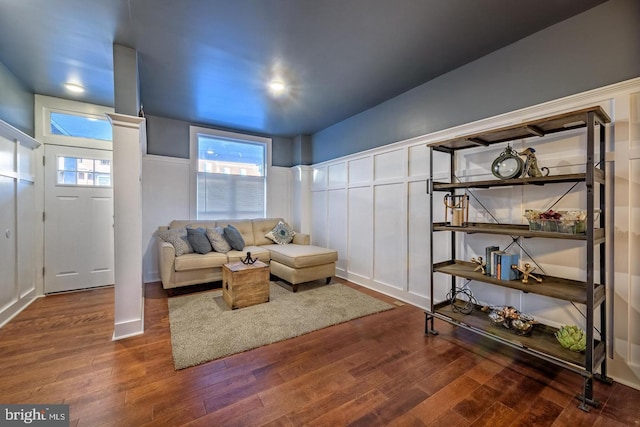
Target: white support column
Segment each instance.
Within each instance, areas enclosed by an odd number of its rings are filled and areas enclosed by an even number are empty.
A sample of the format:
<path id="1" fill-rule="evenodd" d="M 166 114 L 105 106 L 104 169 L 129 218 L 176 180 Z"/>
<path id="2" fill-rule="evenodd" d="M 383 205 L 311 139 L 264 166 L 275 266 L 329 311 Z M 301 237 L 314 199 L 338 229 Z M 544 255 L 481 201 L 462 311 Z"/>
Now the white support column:
<path id="1" fill-rule="evenodd" d="M 142 202 L 141 165 L 142 153 L 146 146 L 146 131 L 144 118 L 115 113 L 107 114 L 113 128 L 113 154 L 112 177 L 114 198 L 115 276 L 115 301 L 114 332 L 113 339 L 116 340 L 144 333 L 144 289 L 142 265 L 143 250 L 142 239 Z"/>

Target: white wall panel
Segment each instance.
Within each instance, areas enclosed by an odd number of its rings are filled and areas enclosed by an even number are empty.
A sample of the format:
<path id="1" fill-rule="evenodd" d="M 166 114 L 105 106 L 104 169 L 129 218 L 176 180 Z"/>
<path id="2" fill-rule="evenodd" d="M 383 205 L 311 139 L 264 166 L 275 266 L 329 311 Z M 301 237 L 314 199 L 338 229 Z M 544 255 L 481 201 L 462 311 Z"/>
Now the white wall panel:
<path id="1" fill-rule="evenodd" d="M 311 233 L 311 244 L 324 247 L 327 247 L 328 242 L 327 233 L 328 224 L 327 193 L 326 191 L 322 191 L 318 192 L 313 192 L 311 198 L 312 207 L 311 212 L 311 222 L 312 226 Z"/>
<path id="2" fill-rule="evenodd" d="M 322 167 L 317 167 L 313 169 L 312 186 L 312 190 L 319 190 L 327 188 L 327 167 Z"/>
<path id="3" fill-rule="evenodd" d="M 36 220 L 36 216 L 34 208 L 35 204 L 35 200 L 34 183 L 21 180 L 18 183 L 17 232 L 21 242 L 18 246 L 18 274 L 19 296 L 23 297 L 31 292 L 35 292 L 36 278 L 35 279 L 36 249 L 35 231 L 33 225 Z"/>
<path id="4" fill-rule="evenodd" d="M 267 217 L 272 217 L 283 218 L 290 223 L 292 218 L 291 203 L 293 191 L 292 190 L 292 174 L 290 168 L 275 167 L 271 167 L 269 171 L 268 180 L 267 195 L 268 199 L 267 204 Z"/>
<path id="5" fill-rule="evenodd" d="M 346 161 L 341 163 L 335 164 L 328 167 L 328 184 L 329 188 L 345 186 L 347 182 L 347 170 Z"/>
<path id="6" fill-rule="evenodd" d="M 335 267 L 343 272 L 346 271 L 348 253 L 347 252 L 347 220 L 348 216 L 347 199 L 347 192 L 344 188 L 340 190 L 330 190 L 328 193 L 328 211 L 327 218 L 330 225 L 327 229 L 328 233 L 328 247 L 338 251 L 338 260 Z"/>
<path id="7" fill-rule="evenodd" d="M 6 138 L 0 136 L 0 173 L 7 174 L 12 174 L 12 175 L 16 173 L 16 143 L 10 139 Z"/>
<path id="8" fill-rule="evenodd" d="M 429 196 L 426 192 L 427 185 L 426 181 L 409 182 L 408 189 L 408 270 L 407 274 L 408 292 L 423 297 L 429 297 L 430 257 L 430 251 L 429 247 L 431 238 L 430 233 L 430 219 Z"/>
<path id="9" fill-rule="evenodd" d="M 3 310 L 17 299 L 16 280 L 16 210 L 15 179 L 0 175 L 0 255 L 0 271 L 2 272 L 0 276 L 0 311 Z M 9 165 L 9 163 L 3 163 L 4 166 Z"/>
<path id="10" fill-rule="evenodd" d="M 353 274 L 365 279 L 371 279 L 373 270 L 373 191 L 371 187 L 349 188 L 349 198 L 348 202 L 349 208 L 348 237 L 348 271 L 350 275 Z"/>
<path id="11" fill-rule="evenodd" d="M 408 175 L 412 177 L 428 175 L 429 171 L 429 153 L 430 149 L 424 144 L 420 144 L 415 146 L 409 147 L 408 151 L 409 161 L 409 170 Z"/>
<path id="12" fill-rule="evenodd" d="M 41 250 L 41 242 L 36 243 L 35 231 L 41 217 L 36 214 L 35 206 L 34 173 L 34 150 L 39 146 L 38 142 L 4 122 L 0 120 L 0 327 L 32 302 L 36 295 L 36 256 Z"/>
<path id="13" fill-rule="evenodd" d="M 397 150 L 375 155 L 374 168 L 374 174 L 375 180 L 383 180 L 404 178 L 406 172 L 405 149 Z"/>
<path id="14" fill-rule="evenodd" d="M 628 236 L 630 260 L 629 269 L 630 278 L 628 298 L 629 304 L 628 310 L 629 316 L 628 323 L 630 343 L 630 363 L 640 367 L 640 262 L 637 262 L 640 258 L 640 158 L 630 160 L 630 165 L 629 194 L 630 198 L 629 205 L 629 231 Z"/>
<path id="15" fill-rule="evenodd" d="M 373 166 L 372 157 L 369 156 L 354 160 L 353 160 L 348 163 L 349 165 L 348 173 L 349 185 L 353 185 L 368 184 L 372 181 L 373 175 Z"/>
<path id="16" fill-rule="evenodd" d="M 374 192 L 375 207 L 374 220 L 374 277 L 375 281 L 397 289 L 405 289 L 407 263 L 406 258 L 406 221 L 404 205 L 404 184 L 391 184 L 376 186 Z"/>

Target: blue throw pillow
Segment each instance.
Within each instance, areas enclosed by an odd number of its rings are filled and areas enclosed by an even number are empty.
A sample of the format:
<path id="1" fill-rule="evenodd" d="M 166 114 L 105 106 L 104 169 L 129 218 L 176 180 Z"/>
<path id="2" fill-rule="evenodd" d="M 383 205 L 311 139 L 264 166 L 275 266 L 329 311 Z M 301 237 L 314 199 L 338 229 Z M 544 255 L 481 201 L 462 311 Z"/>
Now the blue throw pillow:
<path id="1" fill-rule="evenodd" d="M 244 249 L 245 245 L 244 239 L 238 229 L 231 225 L 227 225 L 224 229 L 224 236 L 234 250 L 240 251 Z"/>
<path id="2" fill-rule="evenodd" d="M 212 247 L 207 237 L 205 229 L 201 228 L 195 228 L 187 227 L 187 237 L 189 242 L 193 248 L 195 252 L 200 254 L 204 254 L 208 253 L 212 251 Z"/>

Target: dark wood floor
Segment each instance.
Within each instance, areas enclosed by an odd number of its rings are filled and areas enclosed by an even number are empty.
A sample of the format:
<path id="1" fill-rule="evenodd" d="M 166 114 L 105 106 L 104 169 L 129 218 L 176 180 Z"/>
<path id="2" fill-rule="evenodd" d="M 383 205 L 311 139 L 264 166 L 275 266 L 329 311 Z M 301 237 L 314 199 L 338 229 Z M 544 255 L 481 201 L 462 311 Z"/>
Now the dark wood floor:
<path id="1" fill-rule="evenodd" d="M 230 357 L 180 371 L 173 369 L 166 295 L 159 284 L 150 284 L 145 291 L 145 335 L 113 342 L 113 288 L 45 297 L 38 300 L 0 330 L 0 403 L 69 403 L 72 426 L 295 426 L 306 425 L 339 426 L 344 425 L 367 426 L 385 425 L 406 426 L 597 426 L 640 425 L 640 391 L 621 385 L 595 384 L 595 395 L 603 404 L 589 413 L 578 410 L 574 396 L 581 390 L 580 376 L 437 321 L 440 336 L 424 336 L 424 312 L 408 305 Z M 351 285 L 391 303 L 391 298 Z"/>

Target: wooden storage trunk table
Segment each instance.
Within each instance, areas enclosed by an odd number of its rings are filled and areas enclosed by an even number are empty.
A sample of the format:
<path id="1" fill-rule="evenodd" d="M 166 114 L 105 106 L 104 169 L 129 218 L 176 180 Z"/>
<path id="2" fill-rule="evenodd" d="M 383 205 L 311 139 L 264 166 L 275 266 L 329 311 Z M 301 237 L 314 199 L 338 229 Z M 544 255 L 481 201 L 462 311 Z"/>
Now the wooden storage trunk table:
<path id="1" fill-rule="evenodd" d="M 270 283 L 270 273 L 269 266 L 261 261 L 257 261 L 253 264 L 248 265 L 238 261 L 223 265 L 223 299 L 231 309 L 242 308 L 257 304 L 268 302 L 270 297 L 269 289 Z"/>

